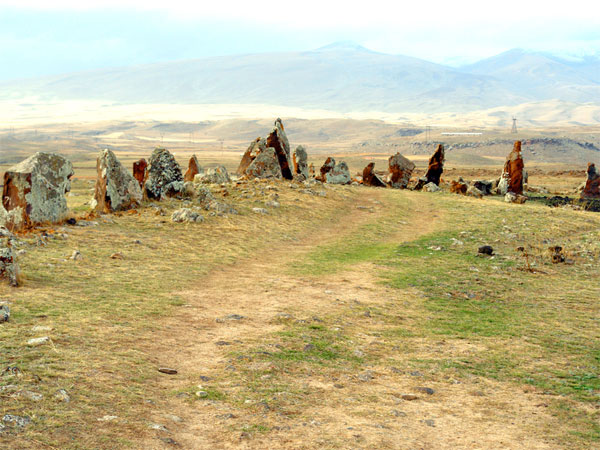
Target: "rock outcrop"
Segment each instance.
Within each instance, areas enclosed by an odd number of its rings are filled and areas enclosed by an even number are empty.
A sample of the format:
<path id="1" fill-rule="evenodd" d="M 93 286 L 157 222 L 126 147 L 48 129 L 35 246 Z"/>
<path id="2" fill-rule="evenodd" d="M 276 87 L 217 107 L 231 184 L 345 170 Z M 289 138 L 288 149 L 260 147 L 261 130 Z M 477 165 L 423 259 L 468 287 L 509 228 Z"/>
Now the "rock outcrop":
<path id="1" fill-rule="evenodd" d="M 245 170 L 246 176 L 250 178 L 282 178 L 281 168 L 274 148 L 267 148 L 258 154 L 258 155 Z"/>
<path id="2" fill-rule="evenodd" d="M 8 169 L 4 175 L 4 184 L 2 196 L 2 204 L 6 212 L 4 220 L 6 221 L 5 226 L 12 231 L 25 227 L 45 223 L 56 223 L 65 219 L 69 213 L 65 195 L 70 189 L 70 179 L 73 174 L 72 164 L 65 158 L 57 154 L 38 152 L 15 166 Z"/>
<path id="3" fill-rule="evenodd" d="M 202 222 L 204 219 L 202 215 L 196 211 L 189 208 L 183 208 L 173 212 L 171 218 L 172 221 L 178 223 L 187 223 Z"/>
<path id="4" fill-rule="evenodd" d="M 443 172 L 443 167 L 445 156 L 444 148 L 442 144 L 438 144 L 438 146 L 436 150 L 429 160 L 428 170 L 425 176 L 426 180 L 426 184 L 433 183 L 439 186 L 441 176 Z"/>
<path id="5" fill-rule="evenodd" d="M 0 281 L 6 280 L 9 285 L 15 287 L 20 284 L 20 273 L 19 268 L 14 251 L 13 252 L 12 247 L 8 246 L 0 246 Z"/>
<path id="6" fill-rule="evenodd" d="M 283 178 L 288 179 L 293 179 L 291 154 L 289 142 L 280 117 L 275 122 L 273 129 L 266 139 L 266 147 L 271 147 L 275 149 L 280 165 Z"/>
<path id="7" fill-rule="evenodd" d="M 213 168 L 206 169 L 205 171 L 200 173 L 195 176 L 193 181 L 196 183 L 219 184 L 227 183 L 231 181 L 227 169 L 222 165 L 218 165 L 217 167 Z"/>
<path id="8" fill-rule="evenodd" d="M 309 174 L 307 159 L 307 153 L 304 147 L 300 145 L 295 150 L 293 154 L 293 166 L 294 168 L 293 173 L 294 177 L 300 181 L 308 180 Z"/>
<path id="9" fill-rule="evenodd" d="M 183 178 L 181 170 L 173 155 L 167 150 L 163 148 L 156 148 L 151 155 L 147 180 L 145 184 L 145 190 L 148 198 L 159 200 L 164 197 L 174 196 L 180 193 L 183 188 Z"/>
<path id="10" fill-rule="evenodd" d="M 188 164 L 188 168 L 184 175 L 184 182 L 193 182 L 196 175 L 202 172 L 201 166 L 200 166 L 198 161 L 196 155 L 193 155 L 190 159 Z"/>
<path id="11" fill-rule="evenodd" d="M 145 182 L 146 182 L 148 162 L 143 158 L 133 163 L 133 174 L 134 178 L 138 181 L 140 187 L 143 192 Z"/>
<path id="12" fill-rule="evenodd" d="M 600 198 L 600 173 L 596 167 L 594 163 L 589 163 L 587 170 L 587 180 L 584 188 L 581 194 L 581 198 Z"/>
<path id="13" fill-rule="evenodd" d="M 499 188 L 500 194 L 505 188 L 500 186 L 506 184 L 506 192 L 515 194 L 516 195 L 523 195 L 523 179 L 524 165 L 521 153 L 521 141 L 515 141 L 513 149 L 510 154 L 509 154 L 505 163 L 498 190 Z"/>
<path id="14" fill-rule="evenodd" d="M 382 180 L 380 176 L 375 173 L 374 169 L 375 163 L 371 162 L 364 168 L 362 176 L 363 185 L 375 187 L 387 187 L 387 184 Z"/>
<path id="15" fill-rule="evenodd" d="M 115 211 L 122 211 L 137 207 L 141 203 L 143 195 L 139 183 L 118 160 L 113 152 L 105 148 L 97 159 L 97 176 L 94 195 L 91 205 L 92 209 L 102 213 L 109 213 Z"/>
<path id="16" fill-rule="evenodd" d="M 403 189 L 407 187 L 409 180 L 416 165 L 399 153 L 397 153 L 389 158 L 389 170 L 388 181 L 392 188 L 399 188 Z"/>

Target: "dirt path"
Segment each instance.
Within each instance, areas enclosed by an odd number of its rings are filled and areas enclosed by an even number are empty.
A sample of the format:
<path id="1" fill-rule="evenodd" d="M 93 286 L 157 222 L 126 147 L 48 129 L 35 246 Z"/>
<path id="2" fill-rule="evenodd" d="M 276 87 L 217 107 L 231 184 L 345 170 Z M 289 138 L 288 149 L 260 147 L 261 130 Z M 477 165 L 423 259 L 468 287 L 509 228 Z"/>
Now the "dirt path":
<path id="1" fill-rule="evenodd" d="M 187 302 L 156 337 L 156 365 L 178 368 L 179 375 L 159 378 L 166 398 L 149 406 L 152 422 L 167 429 L 150 431 L 140 444 L 140 448 L 224 449 L 229 448 L 265 449 L 356 448 L 474 448 L 551 448 L 530 431 L 541 413 L 535 396 L 480 379 L 467 383 L 444 379 L 430 380 L 425 384 L 436 392 L 432 395 L 419 391 L 420 375 L 381 363 L 368 365 L 351 375 L 333 370 L 309 372 L 309 376 L 285 373 L 278 374 L 307 392 L 311 392 L 311 402 L 290 402 L 288 410 L 246 404 L 250 401 L 222 402 L 217 399 L 199 400 L 194 397 L 194 390 L 208 389 L 215 381 L 235 392 L 242 382 L 235 370 L 240 361 L 261 374 L 270 363 L 245 361 L 244 351 L 285 326 L 280 317 L 315 318 L 334 315 L 343 307 L 384 306 L 388 300 L 402 295 L 377 283 L 376 268 L 371 264 L 362 264 L 338 275 L 319 278 L 287 275 L 290 261 L 296 260 L 328 240 L 327 236 L 338 238 L 356 231 L 360 225 L 378 220 L 389 206 L 376 190 L 370 190 L 363 202 L 374 205 L 373 211 L 352 211 L 352 220 L 341 220 L 333 229 L 325 230 L 284 248 L 265 249 L 265 253 L 213 272 L 198 282 L 196 289 L 184 293 Z M 409 241 L 444 225 L 424 196 L 413 197 L 411 211 L 403 211 L 402 222 L 393 238 L 398 243 Z M 349 318 L 341 325 L 350 328 L 364 327 L 365 333 L 356 338 L 364 352 L 377 352 L 379 340 L 366 330 L 377 326 L 376 319 L 358 315 Z M 423 352 L 470 352 L 468 343 L 421 342 Z M 269 425 L 268 431 L 245 426 L 258 418 Z M 405 400 L 402 396 L 416 392 L 418 400 Z M 271 375 L 263 375 L 257 382 L 269 384 Z M 180 390 L 180 396 L 169 395 Z M 240 320 L 230 315 L 245 316 Z"/>

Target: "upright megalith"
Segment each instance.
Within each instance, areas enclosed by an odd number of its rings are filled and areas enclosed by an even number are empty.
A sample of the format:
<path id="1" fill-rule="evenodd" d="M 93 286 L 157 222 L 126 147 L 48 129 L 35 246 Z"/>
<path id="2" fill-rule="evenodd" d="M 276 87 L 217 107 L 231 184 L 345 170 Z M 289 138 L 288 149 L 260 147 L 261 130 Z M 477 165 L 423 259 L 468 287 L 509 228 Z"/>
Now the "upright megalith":
<path id="1" fill-rule="evenodd" d="M 498 188 L 501 194 L 512 193 L 516 195 L 523 195 L 524 169 L 524 165 L 521 153 L 521 141 L 515 141 L 513 149 L 508 156 L 504 166 Z"/>
<path id="2" fill-rule="evenodd" d="M 588 163 L 587 174 L 587 178 L 585 186 L 581 194 L 581 198 L 600 198 L 600 174 L 594 163 Z"/>
<path id="3" fill-rule="evenodd" d="M 146 160 L 143 158 L 133 163 L 133 174 L 134 178 L 138 181 L 139 185 L 142 190 L 144 189 L 144 185 L 146 181 L 147 175 L 147 170 L 148 164 Z"/>
<path id="4" fill-rule="evenodd" d="M 399 153 L 397 153 L 389 158 L 389 167 L 388 182 L 392 188 L 399 188 L 403 189 L 406 188 L 410 180 L 410 178 L 415 167 L 415 164 Z"/>
<path id="5" fill-rule="evenodd" d="M 156 148 L 151 155 L 147 180 L 145 184 L 145 190 L 148 198 L 159 200 L 164 197 L 174 196 L 179 194 L 183 189 L 183 176 L 180 167 L 172 154 L 167 150 L 163 148 Z"/>
<path id="6" fill-rule="evenodd" d="M 184 175 L 184 182 L 189 182 L 189 181 L 193 182 L 196 175 L 202 172 L 202 170 L 197 158 L 194 154 L 190 159 L 188 164 L 188 168 Z"/>
<path id="7" fill-rule="evenodd" d="M 103 213 L 107 213 L 126 210 L 137 207 L 141 203 L 143 195 L 139 183 L 118 160 L 113 152 L 108 149 L 104 149 L 97 159 L 97 175 L 94 196 L 91 203 L 91 207 L 98 212 Z"/>
<path id="8" fill-rule="evenodd" d="M 338 184 L 342 185 L 349 184 L 352 182 L 348 166 L 344 161 L 338 162 L 340 163 L 335 163 L 333 167 L 328 171 L 324 175 L 326 183 L 331 184 Z"/>
<path id="9" fill-rule="evenodd" d="M 282 178 L 281 168 L 274 148 L 266 148 L 255 158 L 253 160 L 250 165 L 246 168 L 245 173 L 249 178 L 275 178 L 279 179 Z"/>
<path id="10" fill-rule="evenodd" d="M 309 172 L 307 160 L 307 153 L 305 149 L 301 144 L 295 150 L 293 154 L 293 176 L 301 181 L 307 180 L 309 177 Z"/>
<path id="11" fill-rule="evenodd" d="M 335 167 L 336 163 L 334 158 L 330 157 L 328 157 L 322 166 L 321 166 L 319 175 L 316 177 L 319 181 L 323 182 L 327 182 L 326 175 Z"/>
<path id="12" fill-rule="evenodd" d="M 2 196 L 2 204 L 7 213 L 7 220 L 5 226 L 10 230 L 16 230 L 29 226 L 45 223 L 56 223 L 65 219 L 69 213 L 65 195 L 70 189 L 70 179 L 73 175 L 72 163 L 62 156 L 51 153 L 38 152 L 20 163 L 8 169 L 4 175 L 4 184 Z"/>
<path id="13" fill-rule="evenodd" d="M 248 148 L 245 152 L 243 156 L 239 166 L 236 173 L 240 176 L 246 175 L 246 170 L 258 155 L 266 149 L 266 141 L 264 138 L 258 137 L 250 144 Z"/>
<path id="14" fill-rule="evenodd" d="M 289 142 L 282 122 L 279 117 L 275 122 L 272 130 L 266 140 L 266 148 L 270 147 L 274 148 L 280 165 L 283 178 L 288 179 L 293 179 L 291 154 Z"/>
<path id="15" fill-rule="evenodd" d="M 387 184 L 375 173 L 374 169 L 375 163 L 371 162 L 364 168 L 362 176 L 363 185 L 375 187 L 387 187 Z"/>
<path id="16" fill-rule="evenodd" d="M 442 144 L 438 144 L 436 151 L 434 153 L 429 160 L 428 169 L 426 175 L 425 174 L 426 182 L 424 183 L 433 183 L 439 186 L 441 176 L 443 172 L 443 168 L 445 156 L 444 148 Z"/>

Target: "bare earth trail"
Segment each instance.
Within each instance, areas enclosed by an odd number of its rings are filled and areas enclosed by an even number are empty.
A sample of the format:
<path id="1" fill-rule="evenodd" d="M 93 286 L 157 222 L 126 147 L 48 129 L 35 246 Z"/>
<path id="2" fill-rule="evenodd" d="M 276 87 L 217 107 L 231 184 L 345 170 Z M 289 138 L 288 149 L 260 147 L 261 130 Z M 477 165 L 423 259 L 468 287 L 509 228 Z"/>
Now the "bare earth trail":
<path id="1" fill-rule="evenodd" d="M 280 375 L 311 394 L 309 401 L 284 410 L 242 399 L 236 402 L 197 398 L 194 392 L 202 389 L 210 393 L 213 385 L 237 393 L 242 387 L 235 368 L 242 364 L 262 374 L 270 364 L 243 358 L 245 351 L 263 342 L 292 322 L 339 316 L 341 307 L 381 307 L 415 293 L 394 290 L 381 284 L 375 264 L 362 263 L 334 275 L 316 276 L 295 276 L 289 266 L 325 243 L 356 233 L 360 226 L 375 222 L 386 213 L 388 197 L 373 189 L 365 194 L 364 201 L 373 205 L 373 210 L 353 210 L 336 225 L 296 242 L 269 248 L 234 265 L 216 270 L 198 282 L 194 289 L 183 293 L 186 302 L 154 337 L 150 351 L 154 352 L 157 366 L 177 368 L 176 376 L 161 375 L 159 382 L 165 396 L 147 407 L 151 423 L 163 425 L 166 429 L 152 430 L 140 437 L 139 448 L 150 449 L 176 448 L 195 449 L 284 449 L 338 448 L 477 449 L 551 448 L 534 429 L 539 421 L 546 423 L 553 421 L 538 407 L 539 397 L 502 384 L 480 379 L 466 383 L 434 376 L 424 381 L 416 374 L 379 364 L 370 364 L 354 373 L 313 370 L 310 376 L 295 376 L 284 371 Z M 445 227 L 442 218 L 425 196 L 402 192 L 410 198 L 410 211 L 398 211 L 401 220 L 396 231 L 385 238 L 400 244 Z M 366 330 L 378 326 L 376 319 L 360 316 L 340 322 L 342 326 L 366 328 L 357 343 L 366 353 L 377 352 L 378 336 Z M 468 342 L 413 342 L 424 355 L 430 352 L 468 353 L 473 350 Z M 272 382 L 271 375 L 263 375 L 257 381 L 266 385 Z M 415 389 L 423 386 L 434 388 L 433 396 Z M 258 421 L 268 425 L 267 429 L 247 426 Z M 402 395 L 417 393 L 418 400 L 405 400 Z M 274 395 L 286 396 L 285 388 Z M 358 376 L 367 370 L 367 378 Z"/>

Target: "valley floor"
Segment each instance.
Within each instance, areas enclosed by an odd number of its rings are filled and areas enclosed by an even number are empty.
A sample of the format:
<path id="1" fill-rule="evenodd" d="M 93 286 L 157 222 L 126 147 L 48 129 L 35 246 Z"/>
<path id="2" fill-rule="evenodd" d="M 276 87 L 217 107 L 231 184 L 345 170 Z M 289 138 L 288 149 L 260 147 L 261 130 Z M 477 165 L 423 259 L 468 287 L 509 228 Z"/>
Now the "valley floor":
<path id="1" fill-rule="evenodd" d="M 21 376 L 0 376 L 0 413 L 31 418 L 29 425 L 0 432 L 0 448 L 279 449 L 353 448 L 404 449 L 590 448 L 599 444 L 600 289 L 595 281 L 600 253 L 600 216 L 594 213 L 552 208 L 537 204 L 512 205 L 490 198 L 480 200 L 451 195 L 352 187 L 323 186 L 310 191 L 285 183 L 249 183 L 226 188 L 223 199 L 239 209 L 240 215 L 209 217 L 202 224 L 176 225 L 167 219 L 178 200 L 139 212 L 98 219 L 98 226 L 76 227 L 39 247 L 25 237 L 23 269 L 29 280 L 23 289 L 2 291 L 1 300 L 10 300 L 15 319 L 0 327 L 0 366 L 20 367 Z M 52 346 L 30 348 L 23 345 L 39 325 L 49 326 Z M 552 265 L 546 251 L 550 245 L 563 245 L 568 264 Z M 249 210 L 275 195 L 282 206 L 261 216 Z M 491 258 L 477 255 L 478 246 L 491 244 L 497 253 Z M 70 261 L 65 258 L 74 247 L 82 251 L 83 261 Z M 66 403 L 55 398 L 56 389 L 65 389 L 72 399 Z M 44 400 L 34 401 L 22 392 L 41 392 Z M 176 376 L 157 372 L 160 367 L 176 368 Z M 125 256 L 121 261 L 108 257 L 117 250 Z M 88 188 L 81 182 L 78 195 L 83 197 Z"/>

